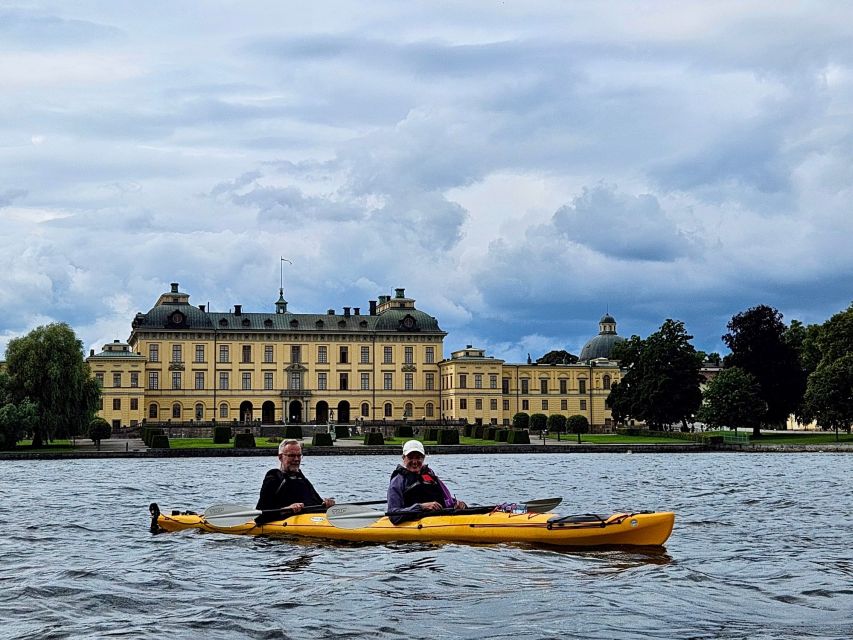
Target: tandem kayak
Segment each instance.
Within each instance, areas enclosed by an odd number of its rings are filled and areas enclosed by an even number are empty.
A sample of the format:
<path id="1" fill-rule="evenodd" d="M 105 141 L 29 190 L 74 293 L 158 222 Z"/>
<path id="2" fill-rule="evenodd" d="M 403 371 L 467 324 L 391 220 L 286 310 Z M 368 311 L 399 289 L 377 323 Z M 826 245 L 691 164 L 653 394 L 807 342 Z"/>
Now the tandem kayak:
<path id="1" fill-rule="evenodd" d="M 287 536 L 361 542 L 428 542 L 447 541 L 484 544 L 495 543 L 530 543 L 573 547 L 624 546 L 662 546 L 672 533 L 675 515 L 671 512 L 628 512 L 602 516 L 587 514 L 562 516 L 554 513 L 510 513 L 490 508 L 476 508 L 435 515 L 425 515 L 419 519 L 394 525 L 384 513 L 353 505 L 336 505 L 325 512 L 293 514 L 279 520 L 258 525 L 251 518 L 237 524 L 233 519 L 225 526 L 213 515 L 175 511 L 163 514 L 155 503 L 150 506 L 152 532 L 173 532 L 189 529 L 228 534 L 262 536 Z"/>

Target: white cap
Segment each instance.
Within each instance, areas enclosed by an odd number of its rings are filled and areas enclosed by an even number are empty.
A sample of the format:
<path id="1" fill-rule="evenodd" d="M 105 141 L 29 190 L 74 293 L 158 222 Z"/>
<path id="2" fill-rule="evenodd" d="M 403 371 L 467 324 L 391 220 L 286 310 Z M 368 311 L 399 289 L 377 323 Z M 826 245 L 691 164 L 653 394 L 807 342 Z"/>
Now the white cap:
<path id="1" fill-rule="evenodd" d="M 416 440 L 411 440 L 406 442 L 403 446 L 403 455 L 405 456 L 412 452 L 418 452 L 425 456 L 425 451 L 423 445 L 420 441 Z"/>

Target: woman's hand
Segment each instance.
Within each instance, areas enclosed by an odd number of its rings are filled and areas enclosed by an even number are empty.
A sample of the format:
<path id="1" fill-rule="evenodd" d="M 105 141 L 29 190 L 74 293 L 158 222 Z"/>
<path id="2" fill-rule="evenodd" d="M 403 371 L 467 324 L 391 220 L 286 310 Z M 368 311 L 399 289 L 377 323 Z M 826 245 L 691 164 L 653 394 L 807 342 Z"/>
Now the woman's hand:
<path id="1" fill-rule="evenodd" d="M 433 501 L 431 502 L 425 502 L 420 504 L 423 510 L 442 510 L 442 505 L 437 502 Z"/>
<path id="2" fill-rule="evenodd" d="M 454 506 L 455 509 L 467 509 L 467 504 L 464 502 L 460 500 L 456 500 L 456 502 Z"/>

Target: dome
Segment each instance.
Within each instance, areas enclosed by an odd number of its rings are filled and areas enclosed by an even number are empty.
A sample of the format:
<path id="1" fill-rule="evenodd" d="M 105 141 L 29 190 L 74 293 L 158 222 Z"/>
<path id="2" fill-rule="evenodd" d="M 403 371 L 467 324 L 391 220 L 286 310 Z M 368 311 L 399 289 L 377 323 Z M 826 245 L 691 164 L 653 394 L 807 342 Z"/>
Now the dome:
<path id="1" fill-rule="evenodd" d="M 390 309 L 379 314 L 376 321 L 375 329 L 380 331 L 384 330 L 425 331 L 441 331 L 436 319 L 423 312 L 411 308 L 406 309 Z"/>
<path id="2" fill-rule="evenodd" d="M 599 334 L 588 341 L 584 346 L 579 357 L 579 361 L 584 362 L 599 358 L 603 358 L 610 359 L 614 346 L 625 339 L 617 335 L 616 330 L 616 319 L 607 312 L 599 321 Z"/>
<path id="3" fill-rule="evenodd" d="M 615 324 L 616 320 L 609 313 L 602 316 L 603 317 L 599 320 L 599 324 Z"/>

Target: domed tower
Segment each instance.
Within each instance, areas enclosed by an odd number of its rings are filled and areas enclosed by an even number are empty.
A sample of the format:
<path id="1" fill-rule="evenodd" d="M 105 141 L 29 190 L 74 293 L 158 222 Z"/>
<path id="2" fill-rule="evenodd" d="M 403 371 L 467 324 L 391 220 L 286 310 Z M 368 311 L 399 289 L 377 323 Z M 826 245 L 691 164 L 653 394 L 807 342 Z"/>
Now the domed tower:
<path id="1" fill-rule="evenodd" d="M 616 344 L 625 340 L 624 338 L 617 335 L 616 328 L 616 321 L 608 312 L 599 320 L 599 334 L 588 341 L 584 346 L 579 357 L 579 362 L 585 362 L 599 358 L 611 359 L 612 351 Z"/>

